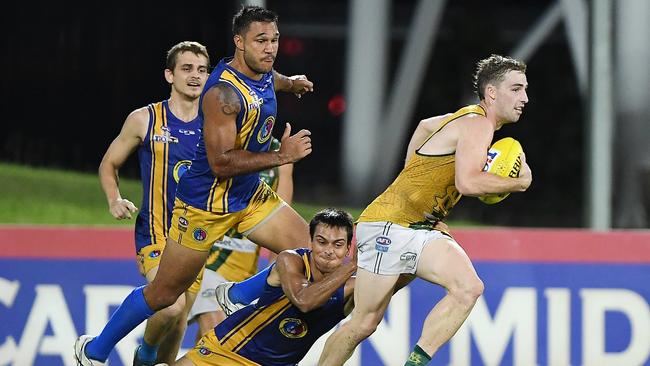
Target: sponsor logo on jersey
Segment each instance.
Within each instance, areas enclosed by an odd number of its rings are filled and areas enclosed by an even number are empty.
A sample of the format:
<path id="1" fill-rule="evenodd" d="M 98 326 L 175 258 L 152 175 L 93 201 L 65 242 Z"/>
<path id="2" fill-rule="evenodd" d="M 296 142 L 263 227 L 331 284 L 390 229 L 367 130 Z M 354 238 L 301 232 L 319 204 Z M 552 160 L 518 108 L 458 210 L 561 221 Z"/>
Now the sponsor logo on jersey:
<path id="1" fill-rule="evenodd" d="M 151 139 L 155 142 L 162 143 L 178 143 L 178 138 L 171 135 L 171 130 L 167 127 L 163 126 L 162 128 L 161 126 L 162 134 L 163 135 L 153 135 Z"/>
<path id="2" fill-rule="evenodd" d="M 180 129 L 179 128 L 178 132 L 186 136 L 194 135 L 197 133 L 194 130 Z"/>
<path id="3" fill-rule="evenodd" d="M 261 98 L 252 90 L 248 93 L 251 95 L 252 99 L 248 106 L 248 110 L 258 109 L 262 106 L 263 102 L 263 98 Z"/>
<path id="4" fill-rule="evenodd" d="M 260 144 L 264 143 L 270 139 L 274 124 L 275 120 L 276 119 L 272 116 L 268 116 L 260 128 L 257 135 L 257 140 Z"/>
<path id="5" fill-rule="evenodd" d="M 175 165 L 173 169 L 173 176 L 176 183 L 178 183 L 183 174 L 185 174 L 190 168 L 192 163 L 191 160 L 179 160 Z"/>
<path id="6" fill-rule="evenodd" d="M 391 243 L 391 241 L 388 237 L 382 236 L 380 236 L 376 238 L 376 240 L 375 249 L 381 252 L 388 252 L 389 247 Z"/>
<path id="7" fill-rule="evenodd" d="M 308 328 L 306 324 L 300 319 L 294 318 L 285 318 L 280 322 L 279 327 L 280 332 L 286 337 L 292 339 L 301 338 L 305 336 L 308 332 Z"/>

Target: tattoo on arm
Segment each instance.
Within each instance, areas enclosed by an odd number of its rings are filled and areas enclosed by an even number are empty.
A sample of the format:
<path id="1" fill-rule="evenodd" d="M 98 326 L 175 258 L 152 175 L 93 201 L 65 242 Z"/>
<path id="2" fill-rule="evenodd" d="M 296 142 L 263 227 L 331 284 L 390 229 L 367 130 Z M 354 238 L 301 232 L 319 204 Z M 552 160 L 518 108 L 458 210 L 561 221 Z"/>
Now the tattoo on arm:
<path id="1" fill-rule="evenodd" d="M 241 104 L 239 99 L 235 91 L 229 86 L 225 84 L 219 84 L 216 86 L 218 92 L 217 98 L 221 105 L 222 112 L 226 115 L 234 115 L 239 113 L 241 109 Z"/>

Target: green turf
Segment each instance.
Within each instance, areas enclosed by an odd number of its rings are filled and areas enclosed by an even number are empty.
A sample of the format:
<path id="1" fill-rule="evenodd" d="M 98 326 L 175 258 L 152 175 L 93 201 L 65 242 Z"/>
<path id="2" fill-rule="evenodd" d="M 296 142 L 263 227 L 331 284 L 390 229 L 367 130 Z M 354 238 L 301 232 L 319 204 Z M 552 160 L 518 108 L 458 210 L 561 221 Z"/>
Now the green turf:
<path id="1" fill-rule="evenodd" d="M 111 216 L 96 174 L 92 174 L 41 168 L 36 168 L 4 163 L 0 163 L 0 224 L 103 225 L 132 225 L 135 219 L 118 221 Z M 138 180 L 121 179 L 120 186 L 122 196 L 134 202 L 136 206 L 140 204 L 142 191 Z M 319 210 L 326 206 L 298 202 L 291 204 L 302 217 L 308 220 Z M 361 214 L 361 208 L 343 207 L 356 218 Z M 476 223 L 460 222 L 451 222 L 452 226 L 476 226 Z"/>
<path id="2" fill-rule="evenodd" d="M 38 224 L 109 225 L 131 225 L 133 220 L 123 221 L 117 221 L 110 215 L 104 194 L 101 189 L 97 175 L 50 169 L 28 167 L 4 163 L 0 163 L 0 182 L 2 182 L 2 195 L 0 199 L 0 223 Z M 139 204 L 141 198 L 141 189 L 137 181 L 123 179 L 120 184 L 122 196 Z"/>
<path id="3" fill-rule="evenodd" d="M 9 224 L 47 224 L 58 225 L 62 224 L 79 225 L 133 225 L 133 220 L 114 220 L 109 212 L 105 197 L 101 189 L 97 175 L 52 169 L 36 168 L 4 163 L 0 163 L 0 182 L 2 182 L 2 194 L 0 198 L 0 223 Z M 123 197 L 131 200 L 138 206 L 141 201 L 142 190 L 138 180 L 120 179 L 120 189 Z M 306 219 L 325 206 L 301 203 L 296 203 L 292 206 Z M 358 208 L 346 208 L 355 218 L 362 211 Z"/>

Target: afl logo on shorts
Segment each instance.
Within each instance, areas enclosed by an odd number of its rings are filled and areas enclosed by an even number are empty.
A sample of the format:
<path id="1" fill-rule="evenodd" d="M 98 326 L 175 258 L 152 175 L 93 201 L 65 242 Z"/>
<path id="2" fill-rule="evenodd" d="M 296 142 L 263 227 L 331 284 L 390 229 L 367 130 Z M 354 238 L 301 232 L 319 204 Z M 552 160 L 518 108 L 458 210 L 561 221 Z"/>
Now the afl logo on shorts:
<path id="1" fill-rule="evenodd" d="M 193 236 L 194 240 L 200 242 L 204 241 L 207 237 L 207 233 L 204 229 L 200 228 L 196 228 L 193 232 Z"/>
<path id="2" fill-rule="evenodd" d="M 186 232 L 189 225 L 189 224 L 188 220 L 184 217 L 180 216 L 178 222 L 178 227 L 179 231 Z"/>
<path id="3" fill-rule="evenodd" d="M 280 322 L 279 327 L 280 332 L 286 337 L 292 339 L 301 338 L 305 336 L 308 331 L 307 326 L 302 320 L 295 318 L 285 318 Z"/>
<path id="4" fill-rule="evenodd" d="M 182 175 L 187 172 L 190 168 L 192 163 L 190 160 L 181 160 L 176 163 L 173 170 L 173 176 L 176 183 L 178 183 Z"/>
<path id="5" fill-rule="evenodd" d="M 391 241 L 388 237 L 380 236 L 376 238 L 376 242 L 375 249 L 381 252 L 388 252 L 389 247 L 391 243 Z"/>
<path id="6" fill-rule="evenodd" d="M 157 257 L 160 256 L 161 253 L 160 250 L 154 250 L 149 253 L 149 257 L 152 258 L 152 259 Z"/>
<path id="7" fill-rule="evenodd" d="M 210 355 L 211 353 L 211 351 L 204 347 L 200 347 L 198 351 L 201 355 L 206 356 Z"/>
<path id="8" fill-rule="evenodd" d="M 257 141 L 261 144 L 262 144 L 269 140 L 274 124 L 275 118 L 272 116 L 268 116 L 260 128 L 258 133 L 257 136 Z"/>

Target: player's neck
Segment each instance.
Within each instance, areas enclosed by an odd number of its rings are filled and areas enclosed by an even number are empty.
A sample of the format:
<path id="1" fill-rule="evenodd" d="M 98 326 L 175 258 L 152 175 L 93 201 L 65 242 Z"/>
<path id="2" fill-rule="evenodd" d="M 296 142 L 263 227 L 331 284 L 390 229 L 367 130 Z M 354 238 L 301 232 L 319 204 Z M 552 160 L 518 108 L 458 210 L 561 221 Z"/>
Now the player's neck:
<path id="1" fill-rule="evenodd" d="M 312 275 L 314 282 L 317 282 L 321 280 L 328 275 L 324 273 L 317 267 L 317 266 L 315 262 L 311 257 L 309 261 L 310 262 L 310 266 Z"/>
<path id="2" fill-rule="evenodd" d="M 251 79 L 256 80 L 260 80 L 264 74 L 260 74 L 250 68 L 243 59 L 243 57 L 240 53 L 236 53 L 229 65 L 233 68 Z"/>
<path id="3" fill-rule="evenodd" d="M 179 119 L 183 121 L 188 122 L 193 120 L 197 117 L 198 111 L 198 98 L 194 99 L 189 99 L 177 94 L 173 92 L 172 93 L 169 99 L 169 107 L 174 116 Z"/>
<path id="4" fill-rule="evenodd" d="M 489 105 L 484 101 L 486 100 L 481 100 L 479 104 L 484 110 L 486 113 L 486 117 L 488 120 L 492 125 L 494 129 L 494 130 L 498 130 L 503 124 L 502 122 L 499 122 L 498 118 L 497 118 L 495 110 Z"/>

